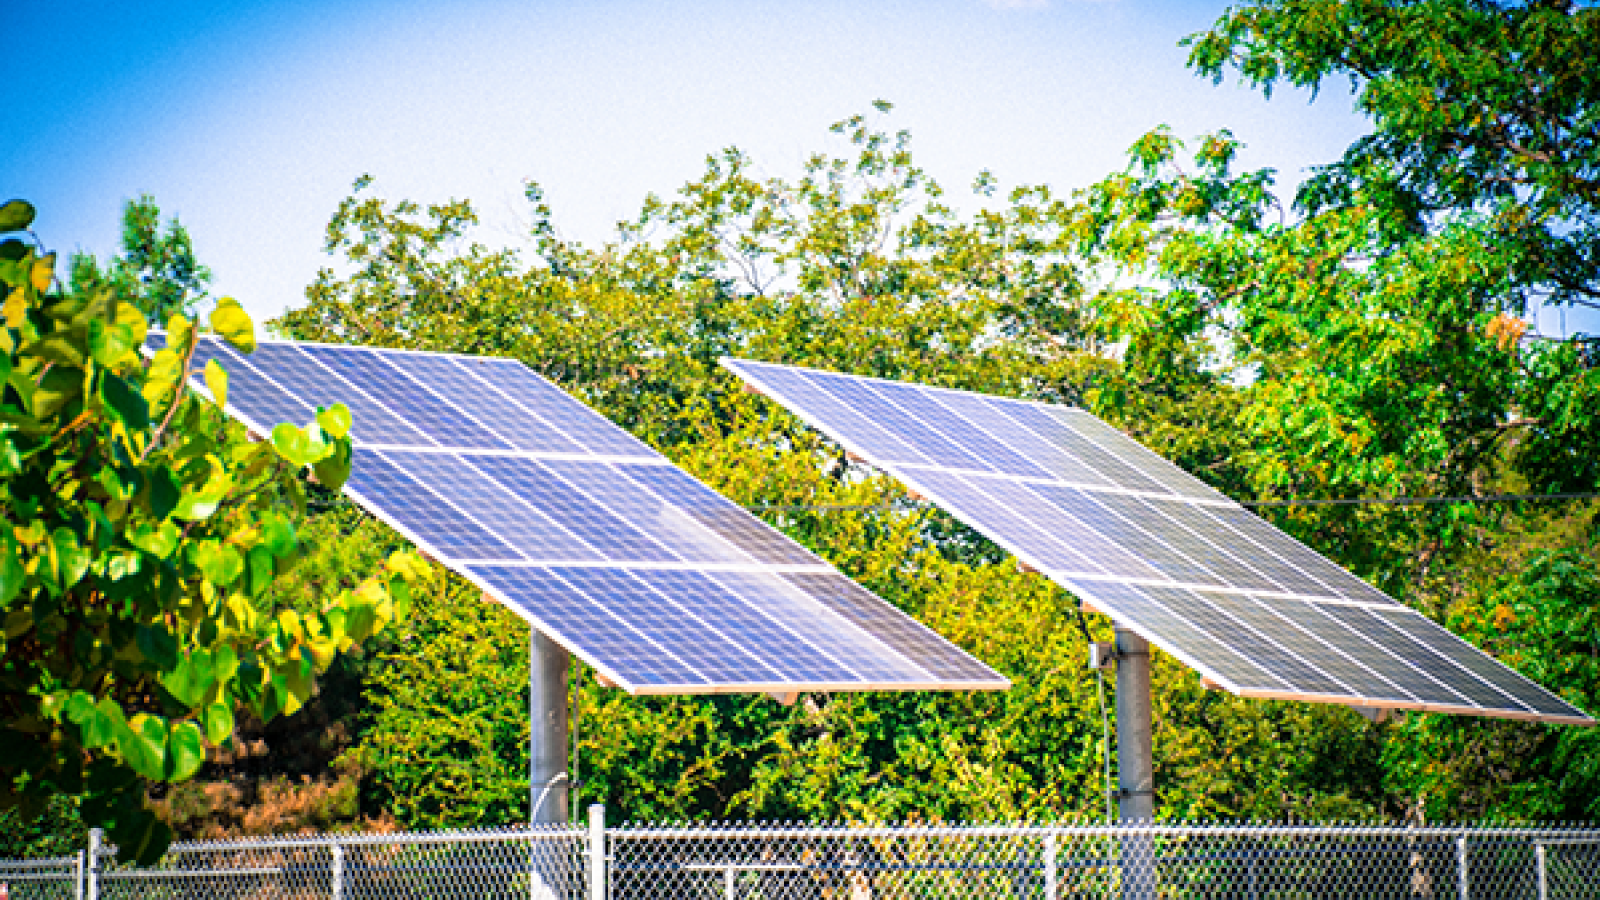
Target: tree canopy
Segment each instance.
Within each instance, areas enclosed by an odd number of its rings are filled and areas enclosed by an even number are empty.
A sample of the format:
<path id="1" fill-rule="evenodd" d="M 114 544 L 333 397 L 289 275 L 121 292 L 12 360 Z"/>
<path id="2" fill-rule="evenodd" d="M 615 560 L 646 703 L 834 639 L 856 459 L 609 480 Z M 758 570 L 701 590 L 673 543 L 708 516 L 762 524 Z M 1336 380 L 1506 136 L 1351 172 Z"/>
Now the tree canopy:
<path id="1" fill-rule="evenodd" d="M 349 415 L 341 406 L 319 412 L 313 424 L 281 423 L 267 441 L 253 442 L 224 418 L 228 376 L 213 362 L 203 371 L 209 399 L 198 398 L 188 384 L 198 328 L 181 314 L 168 319 L 164 347 L 145 363 L 146 314 L 101 285 L 64 293 L 54 275 L 54 259 L 32 236 L 33 207 L 15 199 L 0 209 L 0 279 L 7 289 L 0 340 L 0 494 L 6 526 L 0 532 L 0 805 L 32 818 L 56 797 L 77 796 L 83 822 L 106 827 L 124 856 L 150 861 L 164 850 L 171 832 L 146 803 L 146 784 L 187 780 L 199 770 L 207 752 L 232 736 L 236 708 L 266 719 L 298 710 L 335 656 L 373 635 L 400 612 L 415 561 L 401 553 L 355 591 L 332 596 L 317 610 L 299 610 L 274 604 L 270 589 L 302 550 L 293 511 L 305 503 L 298 473 L 312 466 L 322 484 L 336 489 L 349 473 Z M 223 299 L 208 319 L 212 328 L 244 353 L 254 347 L 253 325 L 236 302 Z"/>

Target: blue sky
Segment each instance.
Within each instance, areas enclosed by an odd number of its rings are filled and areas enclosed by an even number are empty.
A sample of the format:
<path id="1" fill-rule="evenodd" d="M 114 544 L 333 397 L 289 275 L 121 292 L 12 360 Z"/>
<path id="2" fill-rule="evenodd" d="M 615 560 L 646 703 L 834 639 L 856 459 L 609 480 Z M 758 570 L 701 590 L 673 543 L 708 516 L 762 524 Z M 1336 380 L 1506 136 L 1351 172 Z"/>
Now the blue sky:
<path id="1" fill-rule="evenodd" d="M 303 288 L 330 259 L 320 252 L 325 223 L 356 177 L 371 172 L 382 195 L 428 202 L 468 197 L 485 217 L 478 239 L 497 246 L 522 240 L 522 179 L 543 183 L 565 236 L 600 242 L 652 192 L 667 194 L 698 174 L 705 155 L 734 144 L 750 152 L 768 175 L 792 175 L 808 153 L 828 147 L 827 125 L 885 98 L 897 106 L 885 125 L 912 130 L 918 162 L 952 190 L 990 168 L 1004 185 L 1046 183 L 1063 190 L 1080 187 L 1121 166 L 1123 150 L 1145 130 L 1165 122 L 1183 137 L 1226 127 L 1247 143 L 1246 164 L 1276 167 L 1291 184 L 1309 164 L 1330 161 L 1363 129 L 1344 90 L 1264 98 L 1233 83 L 1216 86 L 1187 72 L 1179 38 L 1207 26 L 1224 6 L 1187 0 L 857 0 L 850 2 L 663 0 L 389 2 L 93 3 L 11 0 L 8 46 L 0 67 L 11 90 L 0 153 L 1 193 L 32 199 L 42 210 L 36 229 L 54 249 L 114 253 L 122 203 L 144 191 L 189 228 L 199 256 L 215 273 L 214 293 L 236 296 L 259 319 L 303 303 Z"/>

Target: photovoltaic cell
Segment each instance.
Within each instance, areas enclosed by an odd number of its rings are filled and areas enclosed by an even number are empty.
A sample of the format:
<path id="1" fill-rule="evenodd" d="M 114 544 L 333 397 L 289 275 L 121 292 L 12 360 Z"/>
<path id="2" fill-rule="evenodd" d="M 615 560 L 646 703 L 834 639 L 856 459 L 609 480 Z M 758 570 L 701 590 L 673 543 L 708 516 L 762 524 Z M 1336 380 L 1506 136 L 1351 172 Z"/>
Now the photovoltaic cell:
<path id="1" fill-rule="evenodd" d="M 308 355 L 389 409 L 403 411 L 407 422 L 444 447 L 477 450 L 511 450 L 510 446 L 470 418 L 467 413 L 441 400 L 422 384 L 390 365 L 378 354 L 369 351 L 325 346 L 309 346 L 301 349 Z"/>
<path id="2" fill-rule="evenodd" d="M 378 355 L 419 383 L 461 409 L 472 411 L 480 422 L 494 431 L 502 441 L 523 451 L 581 455 L 586 451 L 553 426 L 473 374 L 470 367 L 450 357 L 409 352 L 380 351 Z"/>
<path id="3" fill-rule="evenodd" d="M 1071 548 L 1044 530 L 1026 527 L 1028 506 L 1012 507 L 997 500 L 958 475 L 934 471 L 919 471 L 915 473 L 915 484 L 928 490 L 949 510 L 984 534 L 997 536 L 1011 550 L 1035 561 L 1044 568 L 1069 572 L 1101 572 L 1105 571 L 1082 553 Z"/>
<path id="4" fill-rule="evenodd" d="M 663 647 L 672 648 L 673 655 L 699 674 L 714 682 L 769 684 L 783 681 L 783 677 L 740 646 L 728 640 L 713 625 L 720 611 L 714 601 L 696 603 L 697 615 L 620 569 L 590 568 L 558 569 L 563 579 L 640 634 L 646 634 Z"/>
<path id="5" fill-rule="evenodd" d="M 677 561 L 678 557 L 618 516 L 611 513 L 537 461 L 514 457 L 480 457 L 473 458 L 474 465 L 494 481 L 559 524 L 586 544 L 598 550 L 604 558 L 616 562 L 646 561 L 651 562 Z"/>
<path id="6" fill-rule="evenodd" d="M 439 446 L 406 423 L 380 403 L 360 392 L 334 372 L 319 364 L 295 345 L 261 342 L 249 356 L 249 364 L 307 405 L 315 407 L 329 407 L 342 401 L 351 412 L 354 422 L 353 435 L 362 442 L 398 446 Z"/>
<path id="7" fill-rule="evenodd" d="M 1039 405 L 1017 401 L 997 400 L 996 405 L 1026 433 L 1031 432 L 1029 440 L 1042 440 L 1067 455 L 1082 461 L 1083 465 L 1099 473 L 1114 486 L 1128 490 L 1167 493 L 1167 488 L 1080 434 L 1076 429 L 1070 427 L 1050 410 Z"/>
<path id="8" fill-rule="evenodd" d="M 715 693 L 739 691 L 1003 689 L 1007 680 L 864 590 L 851 590 L 823 560 L 674 467 L 667 459 L 515 360 L 264 340 L 247 356 L 206 335 L 194 355 L 198 366 L 214 359 L 229 372 L 228 410 L 263 435 L 282 422 L 306 426 L 317 408 L 343 402 L 353 416 L 354 469 L 346 488 L 359 503 L 625 689 L 645 693 Z M 146 348 L 153 353 L 166 343 L 163 333 L 152 332 Z M 785 575 L 824 575 L 800 587 Z"/>
<path id="9" fill-rule="evenodd" d="M 1078 457 L 1066 452 L 1026 428 L 1019 427 L 1018 423 L 1004 414 L 998 402 L 981 396 L 952 390 L 928 390 L 930 394 L 942 404 L 954 411 L 960 418 L 1006 444 L 1051 479 L 1071 484 L 1105 487 L 1112 485 L 1110 481 Z"/>
<path id="10" fill-rule="evenodd" d="M 558 423 L 565 436 L 594 454 L 654 458 L 658 456 L 652 449 L 517 361 L 497 358 L 463 360 L 462 365 L 509 398 L 547 422 Z"/>
<path id="11" fill-rule="evenodd" d="M 818 411 L 833 427 L 833 434 L 849 447 L 856 448 L 873 458 L 902 463 L 933 464 L 932 460 L 886 432 L 882 427 L 819 387 L 807 377 L 797 371 L 776 367 L 769 367 L 764 376 L 772 383 L 780 386 L 786 395 L 805 399 L 805 409 Z"/>
<path id="12" fill-rule="evenodd" d="M 544 568 L 473 566 L 466 570 L 501 598 L 536 623 L 546 634 L 595 664 L 598 669 L 621 682 L 649 687 L 698 686 L 710 684 L 707 678 L 691 668 L 647 634 L 640 633 L 565 580 Z"/>
<path id="13" fill-rule="evenodd" d="M 727 368 L 888 473 L 1095 606 L 1233 691 L 1259 696 L 1593 724 L 1585 714 L 1422 617 L 1082 409 L 766 363 L 724 359 Z"/>
<path id="14" fill-rule="evenodd" d="M 810 597 L 941 680 L 960 681 L 982 680 L 988 669 L 932 631 L 849 579 L 838 573 L 784 573 L 784 578 Z"/>
<path id="15" fill-rule="evenodd" d="M 702 525 L 762 563 L 781 565 L 822 565 L 819 558 L 772 527 L 680 470 L 666 465 L 621 464 L 616 467 L 630 478 L 686 512 Z"/>
<path id="16" fill-rule="evenodd" d="M 763 648 L 767 652 L 767 664 L 776 669 L 783 681 L 847 684 L 858 679 L 856 675 L 832 658 L 822 649 L 807 642 L 766 615 L 760 606 L 748 602 L 740 595 L 698 572 L 655 570 L 640 570 L 633 574 L 662 594 L 689 608 L 701 607 L 716 610 L 716 627 L 743 645 Z"/>
<path id="17" fill-rule="evenodd" d="M 376 451 L 356 448 L 351 475 L 346 487 L 366 504 L 382 508 L 389 519 L 409 536 L 435 553 L 454 559 L 477 560 L 522 560 L 521 556 L 489 532 L 471 521 L 440 496 L 400 470 Z"/>
<path id="18" fill-rule="evenodd" d="M 1154 598 L 1148 588 L 1115 582 L 1097 582 L 1085 590 L 1093 602 L 1106 609 L 1115 610 L 1119 617 L 1146 633 L 1167 636 L 1176 653 L 1187 659 L 1191 664 L 1218 675 L 1237 690 L 1270 693 L 1292 692 L 1292 687 L 1266 670 L 1256 665 L 1227 642 L 1227 638 L 1219 639 Z"/>
<path id="19" fill-rule="evenodd" d="M 689 514 L 639 486 L 605 463 L 576 460 L 552 459 L 542 462 L 543 466 L 580 491 L 596 505 L 611 511 L 683 561 L 712 563 L 750 563 L 751 558 L 697 522 Z"/>
<path id="20" fill-rule="evenodd" d="M 770 618 L 814 645 L 824 645 L 827 653 L 861 679 L 873 682 L 908 683 L 920 678 L 936 683 L 939 679 L 892 651 L 865 632 L 853 627 L 829 610 L 803 594 L 777 574 L 764 572 L 709 572 L 708 577 L 741 596 L 749 598 Z"/>
<path id="21" fill-rule="evenodd" d="M 931 393 L 908 385 L 901 385 L 885 382 L 878 388 L 917 419 L 938 430 L 949 440 L 963 447 L 971 457 L 988 463 L 986 468 L 1012 475 L 1031 477 L 1049 477 L 1046 472 L 983 431 L 962 420 L 960 416 L 936 400 Z M 920 444 L 913 443 L 913 447 L 920 450 Z M 841 384 L 835 391 L 844 390 Z"/>
<path id="22" fill-rule="evenodd" d="M 383 451 L 385 457 L 422 483 L 429 485 L 466 515 L 518 550 L 531 562 L 600 561 L 602 555 L 510 491 L 478 471 L 462 455 L 396 451 Z"/>

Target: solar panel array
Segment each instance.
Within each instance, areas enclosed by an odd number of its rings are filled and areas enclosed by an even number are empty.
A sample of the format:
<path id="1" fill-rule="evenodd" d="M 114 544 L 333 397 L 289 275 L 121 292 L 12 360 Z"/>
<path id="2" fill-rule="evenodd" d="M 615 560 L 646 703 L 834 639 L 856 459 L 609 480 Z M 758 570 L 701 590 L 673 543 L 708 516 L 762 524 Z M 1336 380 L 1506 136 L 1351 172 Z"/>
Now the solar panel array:
<path id="1" fill-rule="evenodd" d="M 830 690 L 1003 689 L 1008 680 L 843 575 L 795 542 L 677 468 L 670 461 L 515 360 L 294 342 L 261 342 L 248 358 L 214 337 L 203 337 L 193 361 L 197 369 L 214 359 L 229 373 L 228 412 L 262 435 L 278 422 L 309 423 L 316 407 L 344 402 L 353 414 L 354 467 L 345 490 L 364 507 L 595 668 L 604 678 L 636 694 L 823 691 Z M 164 335 L 152 334 L 152 349 L 164 346 Z"/>
<path id="2" fill-rule="evenodd" d="M 1307 547 L 1082 409 L 780 365 L 725 358 L 723 365 L 855 454 L 890 474 L 1091 604 L 1225 688 L 1241 695 L 1593 725 L 1588 716 Z"/>

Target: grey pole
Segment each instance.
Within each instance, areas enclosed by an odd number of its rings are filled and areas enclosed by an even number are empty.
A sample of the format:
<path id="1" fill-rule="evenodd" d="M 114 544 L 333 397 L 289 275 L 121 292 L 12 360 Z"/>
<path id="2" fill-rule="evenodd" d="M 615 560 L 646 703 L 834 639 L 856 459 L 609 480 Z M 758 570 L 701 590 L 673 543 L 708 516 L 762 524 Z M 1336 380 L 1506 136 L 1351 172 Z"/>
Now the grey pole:
<path id="1" fill-rule="evenodd" d="M 530 823 L 569 823 L 569 785 L 567 768 L 569 655 L 565 650 L 535 629 L 530 629 L 530 788 L 531 794 Z"/>
<path id="2" fill-rule="evenodd" d="M 1117 676 L 1116 695 L 1119 784 L 1119 819 L 1122 824 L 1150 824 L 1154 809 L 1150 653 L 1147 641 L 1135 633 L 1118 627 L 1115 632 Z M 1122 894 L 1124 900 L 1141 900 L 1155 896 L 1154 848 L 1150 834 L 1123 837 Z"/>

